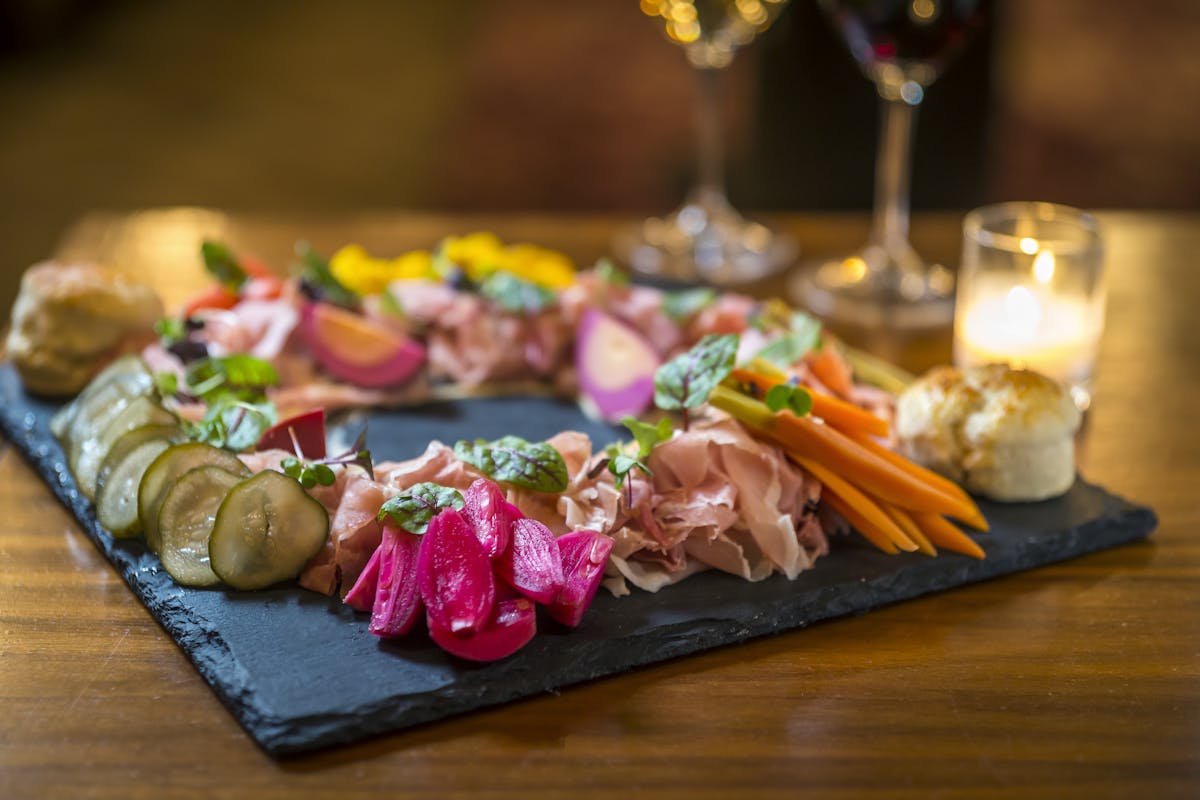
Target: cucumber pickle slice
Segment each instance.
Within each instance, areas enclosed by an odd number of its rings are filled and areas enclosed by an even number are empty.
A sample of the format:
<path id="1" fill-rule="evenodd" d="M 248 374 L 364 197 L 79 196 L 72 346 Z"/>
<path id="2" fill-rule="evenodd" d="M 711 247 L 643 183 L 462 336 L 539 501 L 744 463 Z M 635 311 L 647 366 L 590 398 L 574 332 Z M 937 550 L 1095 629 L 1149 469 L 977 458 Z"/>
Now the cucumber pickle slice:
<path id="1" fill-rule="evenodd" d="M 133 448 L 120 453 L 110 453 L 102 470 L 107 470 L 100 483 L 96 501 L 97 515 L 100 524 L 117 538 L 127 538 L 136 536 L 143 530 L 138 513 L 138 487 L 147 468 L 158 456 L 172 445 L 172 440 L 164 436 L 156 436 L 135 442 Z M 136 429 L 117 443 L 144 430 Z M 114 464 L 113 455 L 121 455 L 121 459 Z M 145 426 L 152 429 L 158 426 Z"/>
<path id="2" fill-rule="evenodd" d="M 220 582 L 209 563 L 209 542 L 218 509 L 229 490 L 242 481 L 245 477 L 216 466 L 206 465 L 188 471 L 176 481 L 166 494 L 158 514 L 158 529 L 161 542 L 160 559 L 165 569 L 180 585 L 195 586 L 208 586 Z"/>
<path id="3" fill-rule="evenodd" d="M 164 451 L 147 467 L 138 487 L 137 498 L 138 515 L 148 547 L 155 553 L 160 553 L 161 541 L 158 528 L 158 515 L 165 496 L 177 479 L 190 470 L 205 465 L 217 466 L 239 475 L 248 476 L 250 471 L 237 456 L 222 449 L 201 442 L 188 442 L 172 446 Z"/>
<path id="4" fill-rule="evenodd" d="M 261 589 L 297 576 L 307 562 L 319 553 L 325 544 L 329 529 L 329 519 L 325 508 L 305 491 L 298 481 L 279 472 L 267 469 L 242 482 L 229 491 L 220 506 L 209 542 L 210 565 L 213 571 L 223 582 L 236 589 L 247 590 Z"/>
<path id="5" fill-rule="evenodd" d="M 90 398 L 116 379 L 124 379 L 131 375 L 142 375 L 152 383 L 152 377 L 144 361 L 137 355 L 126 355 L 117 359 L 95 376 L 76 398 L 59 409 L 53 416 L 50 423 L 51 432 L 64 443 L 64 448 L 68 443 L 66 439 L 69 428 L 82 406 L 90 404 Z"/>
<path id="6" fill-rule="evenodd" d="M 125 407 L 108 422 L 103 429 L 86 439 L 72 441 L 69 462 L 81 492 L 90 499 L 94 499 L 97 491 L 99 469 L 113 444 L 126 433 L 146 425 L 170 425 L 178 422 L 177 418 L 148 395 L 133 397 Z"/>

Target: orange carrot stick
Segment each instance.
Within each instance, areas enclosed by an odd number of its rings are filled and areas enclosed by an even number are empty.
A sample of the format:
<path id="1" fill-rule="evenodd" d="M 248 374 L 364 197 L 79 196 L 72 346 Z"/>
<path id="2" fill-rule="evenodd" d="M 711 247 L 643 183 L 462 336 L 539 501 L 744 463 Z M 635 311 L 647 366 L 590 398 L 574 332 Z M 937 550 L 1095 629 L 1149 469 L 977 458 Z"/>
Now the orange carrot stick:
<path id="1" fill-rule="evenodd" d="M 831 425 L 847 432 L 854 431 L 861 431 L 874 436 L 887 436 L 889 432 L 889 425 L 887 421 L 859 407 L 838 398 L 818 393 L 806 388 L 813 401 L 812 415 L 822 419 Z M 770 388 L 785 382 L 785 379 L 765 375 L 751 370 L 735 368 L 730 375 L 738 382 L 750 385 L 764 395 Z"/>
<path id="2" fill-rule="evenodd" d="M 906 511 L 887 504 L 881 504 L 881 508 L 904 532 L 918 547 L 921 552 L 932 557 L 936 557 L 938 551 L 916 524 Z"/>
<path id="3" fill-rule="evenodd" d="M 865 535 L 867 530 L 881 535 L 896 547 L 909 552 L 917 550 L 918 546 L 904 532 L 871 498 L 864 494 L 843 478 L 818 463 L 804 459 L 792 457 L 794 461 L 808 471 L 822 483 L 822 498 L 826 492 L 831 492 L 854 514 L 853 519 L 842 507 L 834 507 Z M 867 536 L 877 547 L 876 537 Z"/>
<path id="4" fill-rule="evenodd" d="M 845 518 L 855 529 L 875 546 L 882 551 L 893 555 L 899 552 L 898 548 L 885 534 L 872 528 L 870 524 L 862 517 L 852 505 L 844 501 L 831 491 L 822 491 L 822 501 L 826 502 Z"/>
<path id="5" fill-rule="evenodd" d="M 969 516 L 956 518 L 976 529 L 988 531 L 988 523 L 970 496 L 957 484 L 941 475 L 926 468 L 885 447 L 866 435 L 856 432 L 846 432 L 847 436 L 873 453 L 957 499 L 964 504 L 964 512 L 968 509 L 972 512 Z"/>
<path id="6" fill-rule="evenodd" d="M 912 516 L 914 521 L 935 545 L 979 559 L 983 559 L 985 554 L 981 547 L 956 526 L 939 515 L 915 512 Z"/>
<path id="7" fill-rule="evenodd" d="M 806 359 L 809 367 L 815 377 L 828 387 L 832 391 L 844 397 L 849 396 L 853 390 L 853 380 L 850 368 L 834 344 L 827 339 L 818 353 L 813 357 Z"/>

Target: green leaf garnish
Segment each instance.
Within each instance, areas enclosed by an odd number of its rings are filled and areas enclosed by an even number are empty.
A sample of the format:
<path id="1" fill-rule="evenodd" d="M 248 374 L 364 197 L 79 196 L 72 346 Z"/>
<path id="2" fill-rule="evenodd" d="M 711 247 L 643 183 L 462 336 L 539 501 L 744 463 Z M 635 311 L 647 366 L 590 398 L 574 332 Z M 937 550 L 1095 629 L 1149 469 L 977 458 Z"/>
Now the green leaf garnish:
<path id="1" fill-rule="evenodd" d="M 491 479 L 536 491 L 552 493 L 565 491 L 569 482 L 569 474 L 561 454 L 547 442 L 531 443 L 519 437 L 509 435 L 491 442 L 480 439 L 473 442 L 461 440 L 453 447 L 456 457 L 480 470 Z"/>
<path id="2" fill-rule="evenodd" d="M 791 314 L 788 331 L 762 348 L 755 356 L 761 358 L 782 369 L 790 368 L 810 351 L 818 347 L 821 342 L 821 323 L 806 313 L 798 311 Z"/>
<path id="3" fill-rule="evenodd" d="M 189 365 L 185 373 L 185 388 L 194 397 L 210 402 L 219 395 L 232 395 L 237 399 L 253 403 L 264 400 L 266 387 L 278 384 L 279 376 L 273 365 L 268 361 L 245 354 L 235 354 L 227 356 L 202 358 Z"/>
<path id="4" fill-rule="evenodd" d="M 506 271 L 497 271 L 486 277 L 479 287 L 480 294 L 496 303 L 504 310 L 515 313 L 535 313 L 544 309 L 555 302 L 555 294 L 547 289 L 531 282 L 522 279 Z"/>
<path id="5" fill-rule="evenodd" d="M 786 409 L 791 411 L 797 416 L 805 416 L 811 412 L 813 403 L 811 394 L 804 388 L 784 383 L 773 386 L 765 393 L 764 402 L 771 411 L 778 412 Z"/>
<path id="6" fill-rule="evenodd" d="M 395 497 L 389 499 L 381 507 L 377 516 L 379 522 L 389 521 L 397 527 L 415 534 L 425 534 L 432 519 L 445 509 L 461 510 L 466 504 L 460 491 L 431 482 L 422 482 L 414 485 Z"/>
<path id="7" fill-rule="evenodd" d="M 236 452 L 244 451 L 254 446 L 268 428 L 276 422 L 275 407 L 270 402 L 252 403 L 240 400 L 234 394 L 224 394 L 210 402 L 203 418 L 198 423 L 187 423 L 184 428 L 191 439 Z"/>
<path id="8" fill-rule="evenodd" d="M 215 280 L 232 292 L 237 293 L 248 280 L 248 275 L 231 251 L 226 245 L 212 240 L 205 240 L 201 246 L 201 255 L 206 269 Z"/>
<path id="9" fill-rule="evenodd" d="M 629 285 L 630 281 L 628 274 L 616 268 L 610 260 L 606 258 L 601 258 L 596 263 L 593 269 L 599 279 L 604 283 L 610 286 L 619 287 L 625 287 Z"/>
<path id="10" fill-rule="evenodd" d="M 673 426 L 670 417 L 665 416 L 653 425 L 643 422 L 631 416 L 626 416 L 620 422 L 630 431 L 638 445 L 639 458 L 644 458 L 648 456 L 655 445 L 671 438 L 673 433 Z"/>
<path id="11" fill-rule="evenodd" d="M 652 477 L 653 473 L 642 459 L 623 453 L 618 453 L 610 458 L 608 462 L 608 470 L 614 477 L 614 487 L 619 490 L 625 486 L 625 482 L 631 472 L 635 469 L 642 471 L 647 477 Z"/>
<path id="12" fill-rule="evenodd" d="M 162 346 L 168 349 L 175 344 L 188 338 L 189 333 L 185 319 L 174 317 L 164 317 L 154 323 L 153 330 L 159 336 Z"/>
<path id="13" fill-rule="evenodd" d="M 301 279 L 324 300 L 339 306 L 356 309 L 361 302 L 358 295 L 341 284 L 333 274 L 328 261 L 319 254 L 306 242 L 297 242 L 295 250 L 301 264 Z"/>
<path id="14" fill-rule="evenodd" d="M 677 323 L 684 323 L 691 319 L 697 313 L 715 302 L 717 295 L 714 289 L 706 286 L 669 292 L 663 295 L 662 311 L 670 318 Z"/>
<path id="15" fill-rule="evenodd" d="M 178 390 L 178 377 L 176 373 L 167 371 L 160 371 L 153 374 L 153 379 L 155 388 L 159 396 L 163 398 L 171 397 L 177 394 Z"/>
<path id="16" fill-rule="evenodd" d="M 684 429 L 688 428 L 688 410 L 699 406 L 705 402 L 712 391 L 733 369 L 739 340 L 736 334 L 713 335 L 708 334 L 690 350 L 676 357 L 662 366 L 656 371 L 654 379 L 656 405 L 663 410 L 679 410 L 683 411 Z"/>
<path id="17" fill-rule="evenodd" d="M 366 431 L 364 427 L 349 450 L 341 454 L 311 461 L 289 456 L 281 461 L 281 469 L 286 474 L 300 482 L 306 490 L 318 485 L 331 486 L 336 482 L 337 474 L 331 467 L 355 465 L 360 467 L 374 480 L 372 457 L 369 450 L 365 449 Z M 298 452 L 299 446 L 293 431 L 293 445 Z"/>

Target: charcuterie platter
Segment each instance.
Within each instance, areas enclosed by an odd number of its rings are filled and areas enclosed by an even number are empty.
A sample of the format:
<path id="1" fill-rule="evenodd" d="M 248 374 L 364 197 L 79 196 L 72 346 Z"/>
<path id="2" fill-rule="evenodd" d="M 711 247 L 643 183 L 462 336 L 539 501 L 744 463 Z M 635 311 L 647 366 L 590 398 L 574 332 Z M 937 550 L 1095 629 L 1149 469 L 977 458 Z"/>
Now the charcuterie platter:
<path id="1" fill-rule="evenodd" d="M 284 580 L 257 591 L 238 590 L 228 585 L 190 586 L 174 577 L 141 538 L 116 538 L 98 521 L 96 507 L 81 491 L 50 423 L 63 404 L 30 393 L 12 365 L 0 365 L 0 426 L 177 643 L 247 731 L 268 753 L 283 754 L 336 744 L 554 690 L 664 660 L 788 630 L 1131 542 L 1149 535 L 1156 523 L 1153 512 L 1078 479 L 1058 497 L 1036 502 L 1000 503 L 977 500 L 988 529 L 970 533 L 985 558 L 941 550 L 935 558 L 915 553 L 892 555 L 856 535 L 831 532 L 815 566 L 787 575 L 783 569 L 746 578 L 718 568 L 699 570 L 646 592 L 636 581 L 650 573 L 633 569 L 609 576 L 636 584 L 632 591 L 599 591 L 583 616 L 566 622 L 540 615 L 536 635 L 510 654 L 494 659 L 463 658 L 446 648 L 431 608 L 428 633 L 419 626 L 401 638 L 373 635 L 362 613 L 341 601 L 349 586 L 323 594 Z M 394 407 L 361 407 L 347 420 L 331 417 L 331 439 L 350 440 L 365 419 L 371 448 L 390 457 L 417 458 L 432 441 L 489 441 L 512 435 L 534 443 L 573 429 L 600 443 L 620 438 L 622 431 L 582 410 L 576 402 L 547 394 L 481 395 Z M 508 575 L 507 584 L 532 596 Z"/>

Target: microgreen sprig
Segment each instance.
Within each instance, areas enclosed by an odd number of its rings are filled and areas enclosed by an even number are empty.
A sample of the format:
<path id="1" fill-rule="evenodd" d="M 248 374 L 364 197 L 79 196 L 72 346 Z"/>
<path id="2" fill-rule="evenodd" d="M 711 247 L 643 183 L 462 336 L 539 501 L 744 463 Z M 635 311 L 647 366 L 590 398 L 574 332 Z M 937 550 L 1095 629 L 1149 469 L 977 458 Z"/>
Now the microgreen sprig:
<path id="1" fill-rule="evenodd" d="M 284 473 L 300 482 L 305 489 L 312 488 L 317 485 L 330 486 L 336 482 L 336 473 L 331 467 L 357 465 L 364 470 L 373 481 L 374 477 L 372 455 L 366 447 L 366 428 L 362 430 L 351 447 L 343 453 L 337 455 L 315 460 L 306 460 L 294 431 L 289 428 L 296 456 L 286 458 L 281 461 L 280 467 Z"/>

